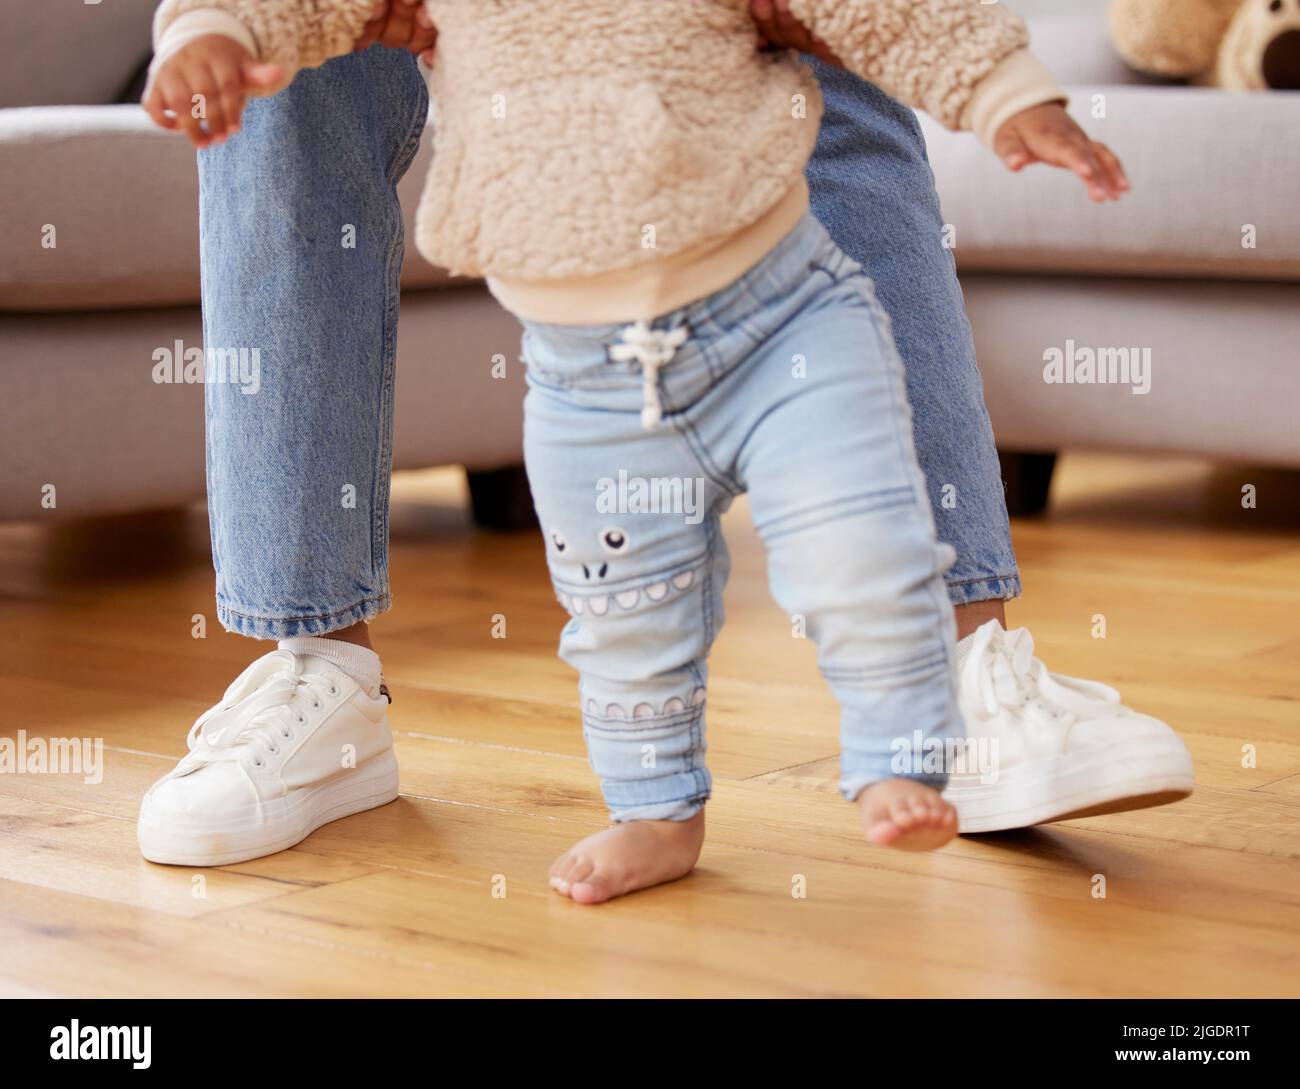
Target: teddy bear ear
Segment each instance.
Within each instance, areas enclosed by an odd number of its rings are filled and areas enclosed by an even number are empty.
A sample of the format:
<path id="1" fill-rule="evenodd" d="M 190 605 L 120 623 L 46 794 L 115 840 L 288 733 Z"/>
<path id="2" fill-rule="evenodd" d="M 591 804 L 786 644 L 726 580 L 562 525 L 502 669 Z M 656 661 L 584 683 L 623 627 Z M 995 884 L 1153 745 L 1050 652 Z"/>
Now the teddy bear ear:
<path id="1" fill-rule="evenodd" d="M 1207 71 L 1215 62 L 1223 36 L 1244 0 L 1111 0 L 1110 19 L 1113 41 L 1122 58 L 1138 71 L 1157 76 L 1176 78 L 1188 78 Z"/>

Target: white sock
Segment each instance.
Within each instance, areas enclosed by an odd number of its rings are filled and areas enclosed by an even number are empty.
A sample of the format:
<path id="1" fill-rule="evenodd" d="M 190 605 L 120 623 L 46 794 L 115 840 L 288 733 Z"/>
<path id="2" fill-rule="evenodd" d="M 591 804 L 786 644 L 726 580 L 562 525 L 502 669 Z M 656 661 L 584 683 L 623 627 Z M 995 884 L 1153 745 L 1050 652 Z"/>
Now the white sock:
<path id="1" fill-rule="evenodd" d="M 981 628 L 977 628 L 966 636 L 956 642 L 956 664 L 959 669 L 963 666 L 973 644 L 974 638 Z M 1006 631 L 999 622 L 998 626 L 1001 630 Z"/>
<path id="2" fill-rule="evenodd" d="M 296 654 L 315 656 L 331 663 L 349 676 L 372 698 L 377 698 L 380 694 L 382 679 L 380 658 L 373 650 L 344 640 L 315 637 L 295 637 L 279 640 L 278 647 Z"/>
<path id="3" fill-rule="evenodd" d="M 956 652 L 956 663 L 958 668 L 963 666 L 972 646 L 975 633 L 973 632 L 956 642 L 955 646 Z"/>

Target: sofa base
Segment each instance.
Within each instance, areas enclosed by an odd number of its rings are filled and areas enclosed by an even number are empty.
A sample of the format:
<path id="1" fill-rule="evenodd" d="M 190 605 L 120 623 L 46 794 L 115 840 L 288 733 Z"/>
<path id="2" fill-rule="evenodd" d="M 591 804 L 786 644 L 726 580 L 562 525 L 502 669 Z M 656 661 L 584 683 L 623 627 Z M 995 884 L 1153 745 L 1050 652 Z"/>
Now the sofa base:
<path id="1" fill-rule="evenodd" d="M 509 532 L 536 529 L 538 522 L 525 470 L 521 466 L 481 471 L 467 471 L 467 477 L 474 521 L 480 528 L 500 532 Z"/>
<path id="2" fill-rule="evenodd" d="M 1008 512 L 1013 517 L 1033 517 L 1041 514 L 1047 509 L 1052 478 L 1057 458 L 1055 453 L 1012 452 L 999 450 L 999 456 Z"/>

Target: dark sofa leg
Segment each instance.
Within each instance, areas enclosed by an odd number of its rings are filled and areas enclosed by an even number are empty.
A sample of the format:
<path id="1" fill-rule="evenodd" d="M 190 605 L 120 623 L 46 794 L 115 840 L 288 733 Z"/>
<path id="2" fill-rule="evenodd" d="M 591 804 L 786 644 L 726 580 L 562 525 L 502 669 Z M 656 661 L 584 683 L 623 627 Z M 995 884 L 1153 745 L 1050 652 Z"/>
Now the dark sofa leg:
<path id="1" fill-rule="evenodd" d="M 481 528 L 497 531 L 514 531 L 535 528 L 538 524 L 525 471 L 521 466 L 485 471 L 466 471 L 474 521 Z"/>
<path id="2" fill-rule="evenodd" d="M 1048 506 L 1050 486 L 1057 457 L 1056 453 L 1032 453 L 999 451 L 1008 512 L 1012 517 L 1028 517 L 1042 514 Z"/>

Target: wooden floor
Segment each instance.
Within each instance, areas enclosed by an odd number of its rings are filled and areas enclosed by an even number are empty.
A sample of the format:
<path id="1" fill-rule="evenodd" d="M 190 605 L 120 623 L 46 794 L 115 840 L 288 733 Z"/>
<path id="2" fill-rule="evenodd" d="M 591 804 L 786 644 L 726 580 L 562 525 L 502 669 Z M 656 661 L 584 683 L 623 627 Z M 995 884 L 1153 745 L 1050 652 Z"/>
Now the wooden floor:
<path id="1" fill-rule="evenodd" d="M 0 527 L 0 733 L 105 738 L 107 772 L 98 786 L 56 775 L 0 775 L 0 992 L 12 995 L 1300 995 L 1300 477 L 1148 459 L 1077 457 L 1064 462 L 1051 517 L 1015 527 L 1028 593 L 1010 620 L 1030 625 L 1051 668 L 1116 683 L 1130 703 L 1176 724 L 1197 760 L 1198 792 L 1177 806 L 960 841 L 929 857 L 870 850 L 859 841 L 852 810 L 833 793 L 836 717 L 806 642 L 791 642 L 787 621 L 765 596 L 762 555 L 742 507 L 728 516 L 735 566 L 710 698 L 711 764 L 717 782 L 703 864 L 688 880 L 600 908 L 580 908 L 548 891 L 545 870 L 558 851 L 604 821 L 574 712 L 575 680 L 553 654 L 563 616 L 550 591 L 537 538 L 482 535 L 468 528 L 455 475 L 425 474 L 398 481 L 392 564 L 397 608 L 375 627 L 391 687 L 403 792 L 396 804 L 326 827 L 293 851 L 212 872 L 153 866 L 136 854 L 134 820 L 141 792 L 183 752 L 186 729 L 249 658 L 255 645 L 216 630 L 202 511 L 69 528 Z M 1257 485 L 1258 507 L 1240 507 L 1242 484 Z M 508 639 L 491 639 L 492 615 L 507 617 Z M 194 613 L 207 616 L 207 638 L 191 638 Z M 1106 639 L 1091 637 L 1096 614 L 1105 615 Z"/>

